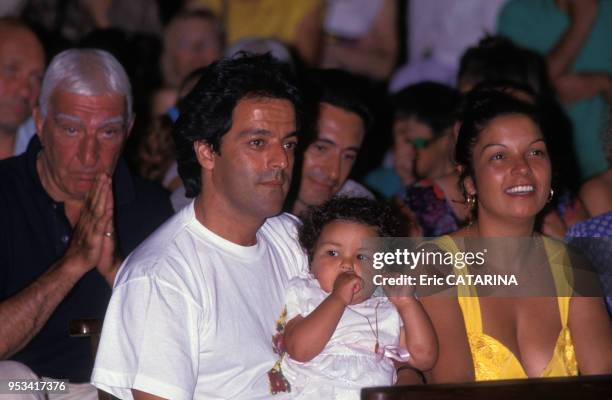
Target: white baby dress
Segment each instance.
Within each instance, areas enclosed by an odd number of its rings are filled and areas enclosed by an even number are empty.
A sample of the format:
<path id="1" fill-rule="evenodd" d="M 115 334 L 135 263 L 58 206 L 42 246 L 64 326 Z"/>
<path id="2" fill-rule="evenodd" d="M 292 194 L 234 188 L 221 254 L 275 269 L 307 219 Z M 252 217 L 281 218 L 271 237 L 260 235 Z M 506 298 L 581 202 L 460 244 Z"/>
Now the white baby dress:
<path id="1" fill-rule="evenodd" d="M 303 363 L 293 360 L 286 354 L 281 365 L 283 374 L 291 386 L 291 397 L 298 399 L 359 399 L 361 387 L 388 386 L 394 384 L 396 377 L 394 363 L 382 353 L 390 354 L 398 351 L 402 321 L 395 307 L 386 297 L 372 297 L 364 302 L 347 307 L 334 333 L 322 352 L 309 362 Z M 329 295 L 321 289 L 317 280 L 313 276 L 306 278 L 295 278 L 290 282 L 286 297 L 287 322 L 298 315 L 307 316 Z M 378 330 L 379 354 L 375 353 L 376 339 L 376 320 L 378 320 Z"/>

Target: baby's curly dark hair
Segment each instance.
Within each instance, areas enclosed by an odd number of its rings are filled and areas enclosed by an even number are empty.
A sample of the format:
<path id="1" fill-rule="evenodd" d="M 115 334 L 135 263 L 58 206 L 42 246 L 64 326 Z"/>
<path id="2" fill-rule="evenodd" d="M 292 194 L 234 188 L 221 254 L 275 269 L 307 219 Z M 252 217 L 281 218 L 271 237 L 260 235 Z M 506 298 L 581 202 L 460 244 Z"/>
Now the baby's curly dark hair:
<path id="1" fill-rule="evenodd" d="M 399 220 L 391 207 L 386 203 L 365 198 L 355 198 L 338 196 L 331 199 L 322 205 L 309 208 L 306 212 L 302 219 L 302 224 L 298 231 L 299 240 L 301 245 L 308 255 L 309 261 L 312 261 L 314 250 L 317 242 L 325 226 L 335 221 L 339 220 L 357 223 L 372 227 L 376 229 L 378 236 L 383 237 L 393 237 L 399 235 Z"/>

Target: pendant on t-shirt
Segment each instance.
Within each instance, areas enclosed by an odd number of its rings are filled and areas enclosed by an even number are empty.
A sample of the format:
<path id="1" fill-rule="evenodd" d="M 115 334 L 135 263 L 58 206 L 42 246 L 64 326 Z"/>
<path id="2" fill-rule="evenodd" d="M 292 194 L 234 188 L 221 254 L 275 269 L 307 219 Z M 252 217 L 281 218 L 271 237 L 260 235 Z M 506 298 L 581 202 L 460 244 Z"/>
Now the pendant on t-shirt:
<path id="1" fill-rule="evenodd" d="M 379 343 L 377 340 L 374 348 L 375 355 L 376 354 L 378 354 L 379 350 Z"/>

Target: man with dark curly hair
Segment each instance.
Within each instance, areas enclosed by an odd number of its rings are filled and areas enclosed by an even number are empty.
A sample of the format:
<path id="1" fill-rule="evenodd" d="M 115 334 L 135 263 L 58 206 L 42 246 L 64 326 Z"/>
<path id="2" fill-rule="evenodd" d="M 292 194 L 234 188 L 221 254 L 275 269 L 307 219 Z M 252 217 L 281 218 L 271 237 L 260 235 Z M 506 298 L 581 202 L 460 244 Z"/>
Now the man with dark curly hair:
<path id="1" fill-rule="evenodd" d="M 185 184 L 186 195 L 196 199 L 172 218 L 127 259 L 117 279 L 105 323 L 92 380 L 96 386 L 122 399 L 263 398 L 270 395 L 267 373 L 276 360 L 271 337 L 284 304 L 285 290 L 290 279 L 306 269 L 306 260 L 296 240 L 296 218 L 280 213 L 290 184 L 298 133 L 301 126 L 301 97 L 288 68 L 268 56 L 245 56 L 220 60 L 207 68 L 193 90 L 180 105 L 180 116 L 173 129 L 177 152 L 178 171 Z"/>

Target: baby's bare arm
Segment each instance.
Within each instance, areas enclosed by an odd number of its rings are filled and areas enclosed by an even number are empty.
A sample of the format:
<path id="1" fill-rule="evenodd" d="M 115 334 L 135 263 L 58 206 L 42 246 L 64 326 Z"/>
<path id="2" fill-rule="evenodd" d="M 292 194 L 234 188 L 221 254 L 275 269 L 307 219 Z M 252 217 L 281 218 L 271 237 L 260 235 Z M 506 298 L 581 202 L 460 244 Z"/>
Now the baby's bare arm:
<path id="1" fill-rule="evenodd" d="M 285 329 L 284 340 L 287 351 L 293 360 L 303 362 L 310 361 L 321 352 L 332 336 L 342 316 L 347 305 L 351 303 L 353 296 L 359 289 L 362 283 L 361 278 L 352 272 L 346 272 L 339 275 L 335 280 L 332 293 L 313 311 L 306 317 L 299 316 L 289 321 Z"/>
<path id="2" fill-rule="evenodd" d="M 284 333 L 284 340 L 287 351 L 293 360 L 303 362 L 307 362 L 311 360 L 321 352 L 332 336 L 343 313 L 346 306 L 337 296 L 330 295 L 311 313 L 307 317 L 297 316 L 287 323 Z"/>
<path id="3" fill-rule="evenodd" d="M 411 366 L 422 371 L 426 371 L 432 368 L 437 359 L 438 353 L 438 347 L 437 338 L 431 322 L 423 307 L 418 300 L 412 297 L 408 297 L 400 299 L 393 299 L 404 324 L 400 341 L 401 345 L 407 349 L 411 356 L 408 362 Z"/>

